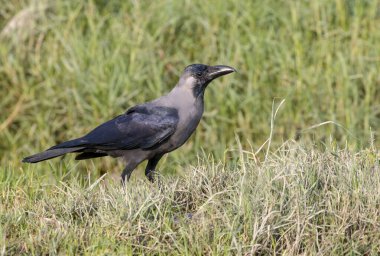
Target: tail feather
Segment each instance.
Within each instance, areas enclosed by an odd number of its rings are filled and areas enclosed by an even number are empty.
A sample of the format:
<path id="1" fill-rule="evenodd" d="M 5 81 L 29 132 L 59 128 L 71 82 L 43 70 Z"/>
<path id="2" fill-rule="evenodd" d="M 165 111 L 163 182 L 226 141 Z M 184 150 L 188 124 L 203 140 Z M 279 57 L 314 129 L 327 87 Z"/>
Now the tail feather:
<path id="1" fill-rule="evenodd" d="M 83 160 L 87 159 L 103 157 L 109 155 L 105 153 L 88 152 L 85 152 L 80 154 L 75 157 L 75 160 Z"/>
<path id="2" fill-rule="evenodd" d="M 82 147 L 73 147 L 71 148 L 63 148 L 49 149 L 43 152 L 39 153 L 26 157 L 22 160 L 22 162 L 33 163 L 35 163 L 53 158 L 63 155 L 67 153 L 75 152 L 80 150 L 84 148 Z"/>
<path id="3" fill-rule="evenodd" d="M 78 138 L 76 139 L 75 139 L 63 142 L 52 147 L 47 150 L 49 150 L 65 148 L 69 148 L 84 147 L 87 143 L 88 142 L 84 139 L 82 138 Z"/>

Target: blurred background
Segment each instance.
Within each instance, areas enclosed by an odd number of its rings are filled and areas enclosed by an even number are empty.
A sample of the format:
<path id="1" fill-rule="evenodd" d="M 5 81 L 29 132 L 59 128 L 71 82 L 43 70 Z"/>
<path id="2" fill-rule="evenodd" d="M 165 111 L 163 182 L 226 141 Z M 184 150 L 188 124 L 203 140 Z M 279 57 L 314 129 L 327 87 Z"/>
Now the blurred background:
<path id="1" fill-rule="evenodd" d="M 19 162 L 23 157 L 43 150 L 57 143 L 83 135 L 99 124 L 123 112 L 133 105 L 151 100 L 170 91 L 184 68 L 191 63 L 223 64 L 235 67 L 240 72 L 214 81 L 205 93 L 206 111 L 196 133 L 188 143 L 165 158 L 159 169 L 174 173 L 189 163 L 196 165 L 198 156 L 225 160 L 234 159 L 239 142 L 245 149 L 257 151 L 269 137 L 272 112 L 285 99 L 275 118 L 271 149 L 274 150 L 287 140 L 294 140 L 323 150 L 327 144 L 356 150 L 374 145 L 379 146 L 380 102 L 380 1 L 358 0 L 281 1 L 277 0 L 234 1 L 171 0 L 153 1 L 80 0 L 54 1 L 0 0 L 0 165 L 15 171 L 21 168 L 32 168 Z M 115 169 L 118 175 L 123 163 L 107 158 L 77 163 L 68 155 L 63 162 L 58 159 L 38 164 L 34 168 L 43 171 L 68 169 L 89 170 L 96 173 Z"/>

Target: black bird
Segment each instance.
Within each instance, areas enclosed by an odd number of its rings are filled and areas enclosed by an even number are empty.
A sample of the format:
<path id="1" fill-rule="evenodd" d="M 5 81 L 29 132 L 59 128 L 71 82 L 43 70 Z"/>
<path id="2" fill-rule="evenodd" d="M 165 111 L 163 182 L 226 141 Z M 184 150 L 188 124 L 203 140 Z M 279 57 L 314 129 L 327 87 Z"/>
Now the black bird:
<path id="1" fill-rule="evenodd" d="M 121 175 L 122 182 L 125 183 L 125 176 L 129 180 L 131 174 L 138 164 L 145 160 L 149 160 L 145 170 L 145 174 L 149 180 L 153 182 L 153 175 L 157 164 L 163 155 L 176 149 L 185 143 L 194 131 L 199 123 L 204 111 L 204 92 L 208 84 L 216 78 L 236 71 L 233 67 L 221 65 L 211 66 L 200 64 L 193 64 L 186 67 L 177 84 L 168 94 L 147 103 L 135 106 L 127 110 L 124 114 L 120 115 L 109 121 L 102 124 L 83 137 L 61 143 L 50 148 L 43 152 L 24 158 L 22 162 L 35 163 L 70 153 L 79 153 L 75 159 L 80 160 L 105 156 L 122 157 L 126 162 L 126 166 Z"/>

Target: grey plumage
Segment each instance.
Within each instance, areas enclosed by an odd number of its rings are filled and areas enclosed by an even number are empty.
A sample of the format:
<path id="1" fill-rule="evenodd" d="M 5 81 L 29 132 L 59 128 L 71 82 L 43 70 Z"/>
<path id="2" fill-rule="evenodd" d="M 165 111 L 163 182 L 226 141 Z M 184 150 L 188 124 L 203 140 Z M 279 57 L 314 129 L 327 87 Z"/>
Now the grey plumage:
<path id="1" fill-rule="evenodd" d="M 153 181 L 153 174 L 157 164 L 163 155 L 176 149 L 185 143 L 197 127 L 204 111 L 204 92 L 208 84 L 216 78 L 236 71 L 232 67 L 220 65 L 216 66 L 209 66 L 201 64 L 192 64 L 185 69 L 176 86 L 168 94 L 150 102 L 132 107 L 123 114 L 118 116 L 111 120 L 100 125 L 83 137 L 61 143 L 50 148 L 43 152 L 24 158 L 22 162 L 35 163 L 69 153 L 79 153 L 75 159 L 80 160 L 105 156 L 122 157 L 127 162 L 122 174 L 122 181 L 129 179 L 132 172 L 141 161 L 148 160 L 145 172 L 148 179 Z"/>

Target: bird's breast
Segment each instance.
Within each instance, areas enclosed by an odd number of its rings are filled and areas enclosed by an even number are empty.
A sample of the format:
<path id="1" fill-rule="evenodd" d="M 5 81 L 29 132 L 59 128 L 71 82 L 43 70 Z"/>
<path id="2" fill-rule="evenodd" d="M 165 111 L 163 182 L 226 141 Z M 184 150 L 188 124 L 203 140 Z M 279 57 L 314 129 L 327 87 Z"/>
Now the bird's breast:
<path id="1" fill-rule="evenodd" d="M 196 104 L 186 109 L 179 109 L 179 121 L 177 125 L 176 130 L 170 138 L 168 142 L 170 150 L 174 150 L 184 144 L 196 129 L 199 123 L 203 113 L 203 104 Z"/>

